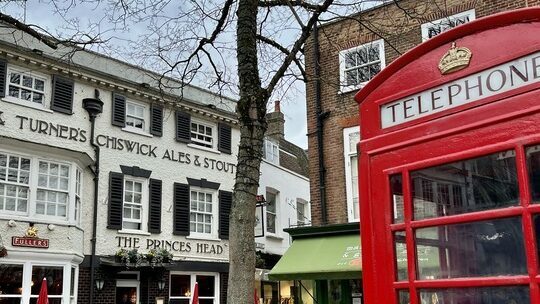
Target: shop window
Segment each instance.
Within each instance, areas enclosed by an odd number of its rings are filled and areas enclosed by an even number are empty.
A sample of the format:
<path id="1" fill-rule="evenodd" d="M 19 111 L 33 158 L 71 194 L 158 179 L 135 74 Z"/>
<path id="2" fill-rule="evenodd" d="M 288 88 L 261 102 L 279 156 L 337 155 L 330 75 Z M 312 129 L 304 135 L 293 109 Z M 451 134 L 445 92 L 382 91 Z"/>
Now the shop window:
<path id="1" fill-rule="evenodd" d="M 51 81 L 48 76 L 32 71 L 26 71 L 23 69 L 12 67 L 8 67 L 7 74 L 7 90 L 5 99 L 21 104 L 35 107 L 44 108 L 50 100 L 50 92 L 47 84 Z"/>
<path id="2" fill-rule="evenodd" d="M 385 65 L 384 44 L 384 40 L 376 40 L 353 48 L 341 51 L 339 55 L 340 78 L 341 92 L 347 92 L 361 88 L 381 70 Z"/>
<path id="3" fill-rule="evenodd" d="M 297 199 L 296 205 L 297 215 L 297 226 L 304 226 L 308 224 L 309 224 L 309 220 L 307 212 L 308 212 L 308 207 L 307 209 L 308 204 L 307 201 L 301 199 Z"/>
<path id="4" fill-rule="evenodd" d="M 214 143 L 215 129 L 213 125 L 197 121 L 191 120 L 191 142 L 192 144 L 212 149 L 215 148 Z"/>
<path id="5" fill-rule="evenodd" d="M 349 222 L 359 221 L 359 203 L 358 180 L 358 156 L 356 146 L 360 139 L 359 127 L 353 127 L 344 129 L 344 149 L 345 169 L 347 204 Z"/>
<path id="6" fill-rule="evenodd" d="M 530 303 L 529 289 L 528 286 L 501 286 L 497 287 L 486 287 L 464 288 L 432 289 L 419 289 L 419 296 L 420 299 L 418 303 L 506 303 L 514 303 L 525 304 Z"/>
<path id="7" fill-rule="evenodd" d="M 426 280 L 430 279 L 497 276 L 510 275 L 526 275 L 526 261 L 521 218 L 517 217 L 494 219 L 468 223 L 423 228 L 415 230 L 416 252 L 419 278 Z"/>
<path id="8" fill-rule="evenodd" d="M 267 190 L 266 195 L 266 203 L 267 201 L 266 210 L 266 231 L 269 233 L 273 234 L 277 234 L 277 219 L 278 209 L 277 205 L 278 201 L 278 193 L 276 192 L 271 191 Z"/>
<path id="9" fill-rule="evenodd" d="M 469 22 L 475 19 L 475 10 L 474 9 L 463 12 L 436 20 L 422 24 L 421 27 L 422 37 L 423 41 L 427 40 L 439 34 L 455 27 Z"/>
<path id="10" fill-rule="evenodd" d="M 485 156 L 438 166 L 411 172 L 413 204 L 414 208 L 414 216 L 415 220 L 452 215 L 508 207 L 517 205 L 519 201 L 519 195 L 514 151 L 505 151 Z"/>
<path id="11" fill-rule="evenodd" d="M 262 291 L 263 303 L 260 304 L 280 304 L 279 287 L 278 282 L 273 282 L 263 281 L 262 284 Z"/>
<path id="12" fill-rule="evenodd" d="M 198 283 L 199 301 L 200 304 L 219 304 L 219 281 L 216 274 L 199 274 L 177 273 L 172 272 L 170 276 L 170 291 L 169 304 L 189 304 L 194 286 L 196 281 Z"/>
<path id="13" fill-rule="evenodd" d="M 263 155 L 264 159 L 271 163 L 278 165 L 279 165 L 279 145 L 276 143 L 268 139 L 264 139 L 263 151 Z"/>
<path id="14" fill-rule="evenodd" d="M 122 229 L 142 230 L 146 230 L 145 223 L 145 210 L 147 209 L 145 205 L 147 195 L 146 188 L 148 190 L 147 181 L 142 179 L 135 179 L 126 177 L 124 180 L 124 191 L 123 214 Z"/>
<path id="15" fill-rule="evenodd" d="M 190 187 L 190 235 L 195 236 L 201 236 L 205 238 L 212 237 L 217 238 L 217 210 L 216 191 L 209 189 L 194 187 Z"/>
<path id="16" fill-rule="evenodd" d="M 76 195 L 76 179 L 72 177 L 82 170 L 72 164 L 47 160 L 42 160 L 37 157 L 21 155 L 0 151 L 0 208 L 2 214 L 26 217 L 46 217 L 50 219 L 62 221 L 78 222 L 75 211 L 70 214 L 70 210 L 75 210 L 77 205 L 76 196 L 80 199 L 80 193 Z M 79 174 L 79 184 L 83 176 Z"/>

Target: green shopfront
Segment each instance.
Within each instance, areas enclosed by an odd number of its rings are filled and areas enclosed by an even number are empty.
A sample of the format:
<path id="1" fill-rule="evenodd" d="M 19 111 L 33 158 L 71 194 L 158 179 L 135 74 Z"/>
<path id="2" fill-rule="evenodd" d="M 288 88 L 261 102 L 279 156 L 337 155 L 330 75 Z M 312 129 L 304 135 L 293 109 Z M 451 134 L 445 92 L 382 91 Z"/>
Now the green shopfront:
<path id="1" fill-rule="evenodd" d="M 290 247 L 268 275 L 271 280 L 282 281 L 294 281 L 291 298 L 293 303 L 312 304 L 362 304 L 362 268 L 359 229 L 358 223 L 350 223 L 348 224 L 331 225 L 322 227 L 305 227 L 286 229 L 293 241 Z"/>

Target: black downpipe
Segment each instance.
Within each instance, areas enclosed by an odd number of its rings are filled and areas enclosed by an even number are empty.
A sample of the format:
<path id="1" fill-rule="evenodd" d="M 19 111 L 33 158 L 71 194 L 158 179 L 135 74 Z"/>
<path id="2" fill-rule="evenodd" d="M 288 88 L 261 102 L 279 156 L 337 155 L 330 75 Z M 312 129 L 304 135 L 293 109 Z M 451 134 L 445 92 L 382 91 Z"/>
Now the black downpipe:
<path id="1" fill-rule="evenodd" d="M 316 22 L 313 29 L 314 40 L 314 45 L 315 89 L 316 112 L 317 118 L 317 142 L 318 152 L 319 174 L 319 193 L 321 205 L 321 217 L 322 225 L 327 225 L 326 193 L 326 183 L 325 181 L 326 171 L 324 163 L 323 144 L 323 125 L 324 121 L 328 116 L 330 112 L 322 112 L 321 95 L 320 66 L 320 49 L 318 35 L 318 27 Z"/>
<path id="2" fill-rule="evenodd" d="M 90 143 L 95 152 L 94 172 L 94 192 L 92 233 L 91 244 L 90 269 L 90 292 L 89 296 L 91 304 L 95 303 L 94 302 L 95 275 L 96 257 L 96 240 L 97 236 L 98 198 L 98 194 L 100 166 L 100 147 L 94 142 L 95 128 L 95 120 L 98 114 L 102 113 L 103 102 L 97 98 L 99 98 L 99 91 L 96 89 L 96 99 L 88 98 L 83 100 L 83 108 L 88 112 L 91 125 Z"/>

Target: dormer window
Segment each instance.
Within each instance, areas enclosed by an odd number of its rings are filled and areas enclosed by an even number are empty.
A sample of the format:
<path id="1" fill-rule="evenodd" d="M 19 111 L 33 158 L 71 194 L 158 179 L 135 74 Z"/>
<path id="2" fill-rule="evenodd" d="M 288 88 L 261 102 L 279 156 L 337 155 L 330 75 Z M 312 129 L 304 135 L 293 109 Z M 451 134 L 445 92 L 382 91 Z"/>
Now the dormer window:
<path id="1" fill-rule="evenodd" d="M 279 165 L 279 148 L 278 144 L 270 140 L 266 139 L 264 142 L 263 149 L 263 158 L 269 162 L 274 164 Z"/>

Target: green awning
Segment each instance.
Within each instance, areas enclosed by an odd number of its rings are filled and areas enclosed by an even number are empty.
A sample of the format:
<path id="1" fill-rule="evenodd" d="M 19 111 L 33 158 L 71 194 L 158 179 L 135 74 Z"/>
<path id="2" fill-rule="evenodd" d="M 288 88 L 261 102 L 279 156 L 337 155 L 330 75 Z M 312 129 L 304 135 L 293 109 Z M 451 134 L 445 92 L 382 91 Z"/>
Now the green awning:
<path id="1" fill-rule="evenodd" d="M 361 278 L 361 256 L 360 235 L 339 235 L 314 238 L 296 239 L 292 244 L 279 261 L 269 273 L 269 278 L 273 280 L 304 280 L 327 279 L 342 279 Z"/>

